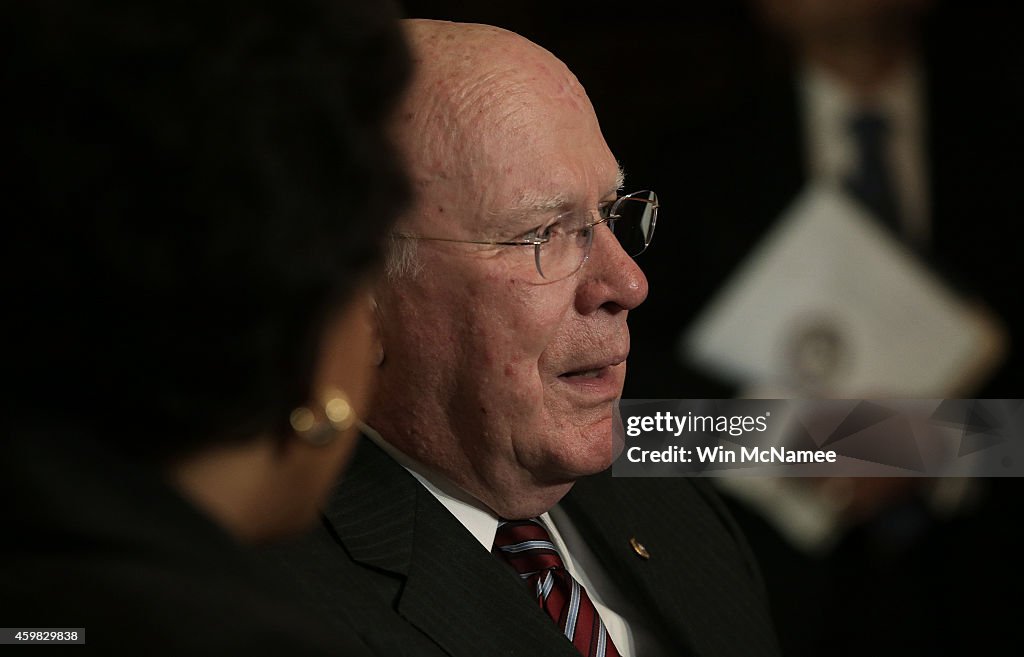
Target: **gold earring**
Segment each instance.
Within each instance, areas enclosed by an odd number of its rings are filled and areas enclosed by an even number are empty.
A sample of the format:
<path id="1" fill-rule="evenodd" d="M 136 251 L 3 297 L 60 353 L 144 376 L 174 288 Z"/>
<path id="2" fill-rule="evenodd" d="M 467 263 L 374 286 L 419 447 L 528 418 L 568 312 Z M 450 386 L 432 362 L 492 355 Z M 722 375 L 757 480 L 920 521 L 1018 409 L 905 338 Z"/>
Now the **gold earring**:
<path id="1" fill-rule="evenodd" d="M 289 416 L 289 421 L 292 428 L 298 436 L 310 444 L 317 446 L 324 446 L 332 442 L 338 435 L 351 427 L 356 421 L 356 416 L 350 402 L 345 394 L 337 389 L 327 389 L 322 396 L 325 400 L 322 407 L 326 421 L 318 421 L 315 412 L 306 406 L 295 408 Z"/>

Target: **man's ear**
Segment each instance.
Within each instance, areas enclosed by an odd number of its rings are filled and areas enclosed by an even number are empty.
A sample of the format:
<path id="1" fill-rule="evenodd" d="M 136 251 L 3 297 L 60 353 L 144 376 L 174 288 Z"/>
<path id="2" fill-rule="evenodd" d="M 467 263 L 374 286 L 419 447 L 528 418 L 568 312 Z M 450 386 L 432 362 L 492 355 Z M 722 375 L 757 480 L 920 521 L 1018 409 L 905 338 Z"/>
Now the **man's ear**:
<path id="1" fill-rule="evenodd" d="M 374 357 L 373 362 L 378 368 L 382 365 L 385 359 L 381 318 L 380 310 L 375 297 L 372 293 L 370 297 L 370 302 L 373 312 L 373 320 L 372 349 L 374 349 Z"/>

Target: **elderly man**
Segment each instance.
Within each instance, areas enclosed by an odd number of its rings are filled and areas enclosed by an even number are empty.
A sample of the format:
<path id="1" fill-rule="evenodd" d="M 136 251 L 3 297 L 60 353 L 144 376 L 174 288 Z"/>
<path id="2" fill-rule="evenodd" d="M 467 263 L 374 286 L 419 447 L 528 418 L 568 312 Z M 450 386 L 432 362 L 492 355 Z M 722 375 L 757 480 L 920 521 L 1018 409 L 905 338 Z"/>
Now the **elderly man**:
<path id="1" fill-rule="evenodd" d="M 514 34 L 489 26 L 413 21 L 406 24 L 419 70 L 396 129 L 418 190 L 418 203 L 399 226 L 389 276 L 377 294 L 381 339 L 379 396 L 368 422 L 374 440 L 365 442 L 325 512 L 324 531 L 280 555 L 341 627 L 361 627 L 364 641 L 386 655 L 771 655 L 777 650 L 756 570 L 744 545 L 711 492 L 689 480 L 614 480 L 603 474 L 614 460 L 613 407 L 622 390 L 629 339 L 626 317 L 647 296 L 647 281 L 631 256 L 647 247 L 658 201 L 650 191 L 618 197 L 623 174 L 604 140 L 588 97 L 574 76 L 552 54 Z"/>

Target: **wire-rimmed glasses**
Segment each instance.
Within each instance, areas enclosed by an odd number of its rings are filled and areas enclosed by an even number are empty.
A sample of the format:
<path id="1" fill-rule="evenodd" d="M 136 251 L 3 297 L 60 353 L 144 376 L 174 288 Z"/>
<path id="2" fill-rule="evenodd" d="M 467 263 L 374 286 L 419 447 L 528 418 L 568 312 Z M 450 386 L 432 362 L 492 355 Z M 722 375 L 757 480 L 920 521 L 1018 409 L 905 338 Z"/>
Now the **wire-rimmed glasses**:
<path id="1" fill-rule="evenodd" d="M 626 253 L 633 257 L 640 255 L 649 245 L 655 228 L 659 206 L 656 192 L 649 190 L 643 190 L 620 197 L 613 202 L 598 207 L 599 220 L 591 221 L 592 212 L 570 212 L 559 215 L 552 221 L 517 239 L 505 241 L 487 240 L 471 240 L 399 234 L 398 238 L 496 246 L 534 246 L 536 269 L 543 282 L 552 282 L 564 279 L 578 271 L 589 257 L 596 228 L 606 223 Z"/>

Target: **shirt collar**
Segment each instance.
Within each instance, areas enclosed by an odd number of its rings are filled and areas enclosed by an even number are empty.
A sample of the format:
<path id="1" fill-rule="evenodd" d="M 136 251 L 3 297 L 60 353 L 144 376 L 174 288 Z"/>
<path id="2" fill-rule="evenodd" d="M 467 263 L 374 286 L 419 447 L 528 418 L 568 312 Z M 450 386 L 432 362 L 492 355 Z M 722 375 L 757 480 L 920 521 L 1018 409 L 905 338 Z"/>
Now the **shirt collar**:
<path id="1" fill-rule="evenodd" d="M 923 68 L 917 60 L 912 58 L 896 69 L 877 88 L 870 98 L 858 98 L 834 75 L 822 67 L 809 62 L 804 63 L 801 77 L 806 106 L 809 110 L 811 120 L 827 123 L 831 129 L 842 129 L 834 124 L 841 125 L 860 110 L 875 110 L 897 125 L 918 119 L 920 100 L 924 94 Z"/>

